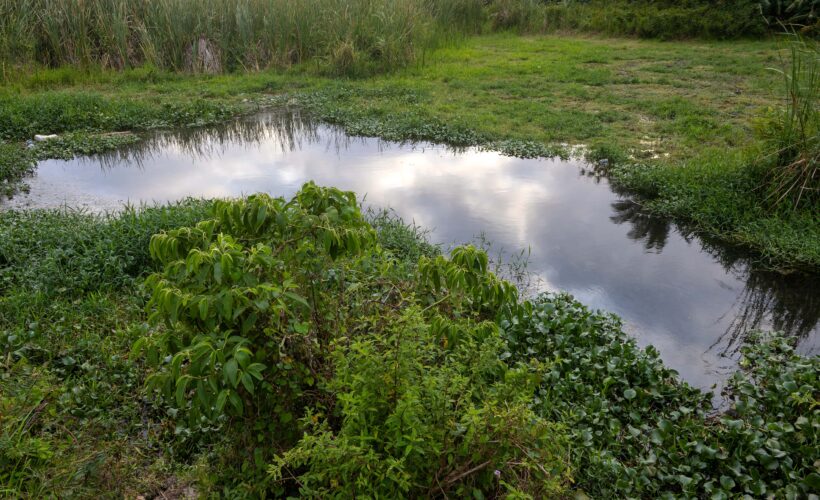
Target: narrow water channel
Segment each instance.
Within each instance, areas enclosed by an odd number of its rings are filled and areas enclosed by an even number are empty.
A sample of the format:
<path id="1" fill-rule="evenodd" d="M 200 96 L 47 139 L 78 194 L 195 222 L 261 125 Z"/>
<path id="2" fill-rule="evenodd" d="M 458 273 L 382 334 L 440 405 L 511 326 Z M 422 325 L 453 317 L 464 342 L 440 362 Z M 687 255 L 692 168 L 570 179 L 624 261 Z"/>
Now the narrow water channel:
<path id="1" fill-rule="evenodd" d="M 40 162 L 29 193 L 2 204 L 7 208 L 80 207 L 95 211 L 120 209 L 125 202 L 134 204 L 172 201 L 188 197 L 226 197 L 262 192 L 289 197 L 307 180 L 356 192 L 369 205 L 392 208 L 405 219 L 432 230 L 430 239 L 446 247 L 483 237 L 508 254 L 529 250 L 528 268 L 541 290 L 566 290 L 588 305 L 615 313 L 623 318 L 626 330 L 643 345 L 654 344 L 666 362 L 692 384 L 707 389 L 734 369 L 734 355 L 746 333 L 757 328 L 783 330 L 800 339 L 801 352 L 816 353 L 820 344 L 820 282 L 817 277 L 783 276 L 756 270 L 745 257 L 686 232 L 674 224 L 644 215 L 636 205 L 579 161 L 517 159 L 475 149 L 457 150 L 436 144 L 396 144 L 370 138 L 351 138 L 335 127 L 315 122 L 297 111 L 271 111 L 214 128 L 159 133 L 138 144 L 111 154 L 65 161 L 52 160 Z"/>

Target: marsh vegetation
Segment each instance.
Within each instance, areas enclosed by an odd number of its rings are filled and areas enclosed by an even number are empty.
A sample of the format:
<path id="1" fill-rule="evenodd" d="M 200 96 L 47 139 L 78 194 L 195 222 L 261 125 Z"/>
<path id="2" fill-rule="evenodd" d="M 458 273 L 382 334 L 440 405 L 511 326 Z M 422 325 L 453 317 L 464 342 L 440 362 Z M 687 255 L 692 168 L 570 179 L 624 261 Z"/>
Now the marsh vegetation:
<path id="1" fill-rule="evenodd" d="M 383 212 L 364 213 L 354 193 L 306 182 L 292 197 L 264 195 L 218 200 L 191 199 L 97 215 L 70 208 L 0 211 L 0 497 L 334 496 L 563 498 L 577 493 L 597 497 L 808 497 L 820 490 L 818 357 L 797 354 L 794 342 L 817 324 L 816 278 L 820 263 L 816 2 L 798 0 L 574 1 L 496 0 L 205 0 L 0 0 L 0 195 L 14 196 L 41 160 L 102 153 L 140 142 L 152 130 L 178 127 L 199 135 L 202 127 L 273 106 L 294 105 L 355 135 L 478 147 L 528 159 L 584 152 L 631 201 L 612 207 L 613 223 L 629 225 L 629 236 L 648 252 L 665 248 L 675 220 L 722 266 L 746 271 L 745 309 L 715 345 L 723 352 L 738 354 L 738 368 L 723 387 L 724 406 L 713 408 L 714 396 L 689 385 L 663 363 L 655 347 L 640 348 L 617 317 L 589 309 L 563 292 L 527 295 L 493 272 L 486 251 L 462 244 L 445 254 L 416 226 Z M 763 323 L 762 309 L 774 326 L 797 334 L 748 332 Z M 26 143 L 36 134 L 60 134 L 54 141 Z M 813 296 L 792 308 L 798 288 Z"/>

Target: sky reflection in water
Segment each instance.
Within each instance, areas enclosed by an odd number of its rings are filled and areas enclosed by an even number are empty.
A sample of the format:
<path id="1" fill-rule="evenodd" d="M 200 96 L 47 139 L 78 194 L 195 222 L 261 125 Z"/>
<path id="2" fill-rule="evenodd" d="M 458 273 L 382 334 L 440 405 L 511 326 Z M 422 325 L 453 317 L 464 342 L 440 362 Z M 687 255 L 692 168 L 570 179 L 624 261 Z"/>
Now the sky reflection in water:
<path id="1" fill-rule="evenodd" d="M 42 161 L 28 194 L 5 204 L 14 207 L 80 206 L 95 210 L 117 209 L 124 203 L 161 202 L 188 197 L 222 197 L 263 192 L 289 197 L 307 180 L 356 192 L 369 205 L 393 208 L 402 217 L 432 230 L 432 240 L 447 245 L 473 241 L 482 232 L 495 247 L 511 253 L 530 248 L 529 270 L 537 274 L 540 289 L 566 290 L 588 305 L 618 314 L 641 345 L 654 344 L 668 364 L 694 385 L 708 388 L 732 369 L 732 356 L 746 332 L 756 328 L 781 328 L 802 339 L 801 351 L 816 353 L 820 307 L 817 277 L 784 277 L 754 270 L 742 256 L 684 232 L 675 225 L 643 214 L 637 205 L 612 190 L 606 180 L 585 169 L 581 162 L 553 160 L 523 160 L 471 149 L 458 151 L 439 145 L 386 143 L 377 139 L 350 138 L 332 126 L 315 123 L 297 112 L 276 111 L 251 117 L 217 128 L 164 133 L 114 154 L 71 161 Z"/>

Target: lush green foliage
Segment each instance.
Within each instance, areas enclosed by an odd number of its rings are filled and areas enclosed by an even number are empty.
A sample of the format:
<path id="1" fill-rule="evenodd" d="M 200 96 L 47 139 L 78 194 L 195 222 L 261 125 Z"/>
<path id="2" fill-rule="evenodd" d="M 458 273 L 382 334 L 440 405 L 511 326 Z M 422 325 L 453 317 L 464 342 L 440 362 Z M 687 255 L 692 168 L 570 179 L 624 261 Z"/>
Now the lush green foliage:
<path id="1" fill-rule="evenodd" d="M 207 215 L 209 203 L 191 202 L 172 207 L 129 209 L 116 216 L 95 216 L 69 211 L 0 212 L 0 497 L 91 497 L 107 491 L 111 496 L 132 496 L 171 488 L 164 484 L 173 467 L 157 451 L 166 447 L 170 437 L 159 421 L 163 417 L 151 404 L 136 396 L 144 383 L 144 369 L 127 355 L 133 343 L 144 334 L 144 300 L 139 278 L 152 269 L 148 246 L 151 236 L 160 230 L 192 225 Z"/>
<path id="2" fill-rule="evenodd" d="M 820 27 L 820 4 L 815 0 L 760 0 L 761 13 L 765 16 L 770 25 L 784 24 L 793 29 L 800 29 L 807 32 L 816 32 Z"/>
<path id="3" fill-rule="evenodd" d="M 374 243 L 375 235 L 362 216 L 352 194 L 306 185 L 291 203 L 259 194 L 244 201 L 216 203 L 214 219 L 152 238 L 151 255 L 165 266 L 163 272 L 150 277 L 152 317 L 167 322 L 167 328 L 144 346 L 150 362 L 161 369 L 151 378 L 151 385 L 176 398 L 177 407 L 183 407 L 189 387 L 197 396 L 190 401 L 191 422 L 225 413 L 240 415 L 260 407 L 268 409 L 266 398 L 277 405 L 281 414 L 300 411 L 294 400 L 322 374 L 322 362 L 336 329 L 333 318 L 314 316 L 333 309 L 321 299 L 340 293 L 345 267 L 334 262 L 343 257 L 353 258 Z"/>
<path id="4" fill-rule="evenodd" d="M 47 140 L 35 143 L 31 147 L 33 155 L 39 160 L 50 159 L 58 159 L 69 160 L 79 156 L 89 156 L 103 153 L 138 142 L 141 138 L 130 132 L 99 134 L 89 134 L 81 132 L 79 133 L 69 133 Z"/>
<path id="5" fill-rule="evenodd" d="M 163 459 L 152 452 L 160 428 L 151 405 L 134 396 L 142 386 L 142 369 L 127 357 L 129 345 L 145 332 L 138 327 L 142 308 L 139 300 L 119 291 L 115 294 L 95 293 L 47 299 L 29 292 L 5 290 L 0 300 L 0 494 L 5 498 L 92 497 L 108 491 L 111 496 L 127 496 L 130 488 L 151 492 L 163 482 L 155 467 L 163 468 Z M 132 470 L 142 470 L 144 480 L 133 476 Z"/>
<path id="6" fill-rule="evenodd" d="M 486 253 L 462 246 L 445 258 L 421 239 L 424 233 L 382 213 L 362 215 L 352 194 L 308 185 L 292 200 L 263 197 L 130 211 L 105 218 L 68 212 L 7 212 L 0 214 L 0 262 L 3 284 L 0 296 L 0 483 L 7 496 L 89 496 L 102 490 L 121 496 L 181 494 L 188 487 L 197 494 L 384 495 L 559 496 L 572 486 L 596 497 L 750 496 L 803 497 L 818 488 L 818 359 L 798 356 L 781 338 L 760 337 L 744 350 L 743 369 L 728 383 L 728 411 L 714 415 L 708 396 L 681 383 L 651 349 L 641 350 L 623 333 L 616 317 L 593 313 L 563 294 L 521 302 L 514 287 L 490 273 Z M 145 383 L 156 390 L 134 397 Z M 147 356 L 129 354 L 133 343 Z M 147 290 L 138 285 L 152 272 Z"/>
<path id="7" fill-rule="evenodd" d="M 303 421 L 307 432 L 296 446 L 275 459 L 271 472 L 276 481 L 297 481 L 301 496 L 347 498 L 360 494 L 392 498 L 448 495 L 481 497 L 505 494 L 531 495 L 540 498 L 557 496 L 564 490 L 568 472 L 563 429 L 536 416 L 528 406 L 543 369 L 535 365 L 508 368 L 498 356 L 506 350 L 495 324 L 425 318 L 424 311 L 415 306 L 393 316 L 384 332 L 372 331 L 351 341 L 340 342 L 334 353 L 335 375 L 326 387 L 336 396 L 339 417 L 327 419 L 311 410 Z M 333 425 L 335 419 L 342 419 L 336 431 Z"/>
<path id="8" fill-rule="evenodd" d="M 817 0 L 548 0 L 544 2 L 520 0 L 506 0 L 494 3 L 505 7 L 501 17 L 519 28 L 553 30 L 567 29 L 665 39 L 698 37 L 717 38 L 735 38 L 761 35 L 770 30 L 779 31 L 785 26 L 808 33 L 816 33 L 820 24 Z"/>
<path id="9" fill-rule="evenodd" d="M 33 295 L 43 294 L 46 298 L 58 295 L 73 296 L 106 288 L 114 289 L 133 284 L 133 279 L 153 268 L 147 246 L 153 234 L 166 229 L 194 224 L 208 214 L 210 202 L 190 200 L 179 204 L 160 207 L 129 207 L 118 215 L 105 218 L 68 209 L 64 211 L 0 211 L 0 291 L 8 298 L 18 292 Z"/>
<path id="10" fill-rule="evenodd" d="M 766 199 L 765 188 L 767 169 L 755 165 L 758 155 L 744 154 L 727 155 L 714 152 L 695 161 L 685 161 L 680 168 L 661 168 L 646 164 L 629 164 L 619 166 L 611 171 L 614 181 L 642 197 L 642 205 L 653 213 L 683 221 L 702 233 L 742 247 L 758 249 L 758 262 L 764 266 L 788 271 L 801 270 L 812 272 L 820 262 L 820 248 L 815 235 L 820 234 L 820 223 L 816 216 L 816 209 L 793 210 L 787 206 L 772 210 Z"/>
<path id="11" fill-rule="evenodd" d="M 539 367 L 507 368 L 500 356 L 503 346 L 494 323 L 486 321 L 517 302 L 515 288 L 487 273 L 487 256 L 471 247 L 455 249 L 451 258 L 420 256 L 417 281 L 403 262 L 377 244 L 374 230 L 365 221 L 352 194 L 308 184 L 289 202 L 260 195 L 238 201 L 215 203 L 214 219 L 153 237 L 150 252 L 165 268 L 150 278 L 152 318 L 166 325 L 134 346 L 157 368 L 147 385 L 163 394 L 191 430 L 213 425 L 226 417 L 245 417 L 260 436 L 276 435 L 280 447 L 295 439 L 294 418 L 303 416 L 310 433 L 277 460 L 273 475 L 287 490 L 297 485 L 301 494 L 347 496 L 358 490 L 385 495 L 506 490 L 542 494 L 561 490 L 564 479 L 561 432 L 531 414 L 528 406 Z M 387 242 L 396 242 L 397 224 L 382 217 L 380 224 L 388 227 Z M 520 423 L 512 432 L 504 424 L 510 420 Z M 407 255 L 409 245 L 393 243 Z"/>
<path id="12" fill-rule="evenodd" d="M 593 313 L 565 295 L 540 297 L 529 311 L 501 322 L 515 359 L 538 359 L 552 367 L 535 398 L 537 412 L 570 428 L 576 484 L 595 497 L 608 498 L 633 497 L 653 498 L 682 496 L 727 498 L 742 495 L 800 498 L 817 489 L 818 431 L 820 424 L 816 377 L 820 359 L 799 357 L 783 339 L 755 338 L 744 350 L 743 370 L 735 374 L 725 391 L 730 407 L 724 414 L 713 416 L 709 396 L 681 383 L 674 372 L 665 368 L 654 349 L 641 350 L 622 333 L 620 321 L 612 316 Z"/>
<path id="13" fill-rule="evenodd" d="M 496 10 L 494 22 L 502 26 L 537 32 L 564 30 L 588 31 L 618 35 L 630 35 L 649 38 L 670 39 L 700 37 L 721 39 L 763 35 L 768 28 L 760 12 L 760 2 L 756 0 L 591 0 L 587 1 L 563 0 L 541 2 L 529 0 L 502 0 L 493 3 Z"/>

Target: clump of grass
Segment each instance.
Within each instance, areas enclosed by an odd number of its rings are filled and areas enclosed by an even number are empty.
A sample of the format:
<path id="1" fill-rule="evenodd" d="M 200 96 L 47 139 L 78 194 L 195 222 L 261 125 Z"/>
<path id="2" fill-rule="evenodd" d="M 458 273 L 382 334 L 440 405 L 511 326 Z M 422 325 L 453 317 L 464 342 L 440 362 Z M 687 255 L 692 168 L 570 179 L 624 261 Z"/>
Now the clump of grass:
<path id="1" fill-rule="evenodd" d="M 789 58 L 783 70 L 777 70 L 782 73 L 786 100 L 783 109 L 777 112 L 762 131 L 771 152 L 766 158 L 770 165 L 766 174 L 767 199 L 777 206 L 788 203 L 796 208 L 802 205 L 809 207 L 816 206 L 820 198 L 820 48 L 817 41 L 806 39 L 793 32 L 788 48 Z"/>
<path id="2" fill-rule="evenodd" d="M 67 132 L 103 132 L 143 130 L 167 127 L 203 126 L 221 122 L 238 113 L 237 107 L 199 98 L 186 101 L 138 101 L 122 98 L 111 99 L 97 93 L 79 92 L 44 92 L 32 95 L 0 95 L 0 140 L 26 140 L 37 134 L 61 134 Z"/>
<path id="3" fill-rule="evenodd" d="M 15 144 L 10 144 L 0 143 L 0 197 L 10 197 L 24 187 L 22 180 L 33 172 L 35 165 L 35 159 L 33 154 Z"/>

